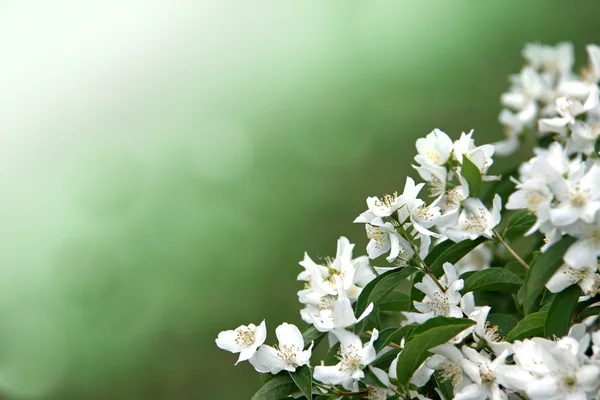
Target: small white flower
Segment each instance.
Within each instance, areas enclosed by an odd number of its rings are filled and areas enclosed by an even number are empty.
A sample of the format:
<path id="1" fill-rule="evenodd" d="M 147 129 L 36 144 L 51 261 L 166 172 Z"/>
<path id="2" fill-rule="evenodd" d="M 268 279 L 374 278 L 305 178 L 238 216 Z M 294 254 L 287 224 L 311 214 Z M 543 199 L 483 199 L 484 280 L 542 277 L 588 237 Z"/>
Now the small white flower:
<path id="1" fill-rule="evenodd" d="M 421 138 L 416 141 L 416 145 L 418 154 L 415 158 L 415 161 L 422 165 L 435 165 L 440 166 L 446 163 L 452 151 L 453 142 L 446 133 L 438 129 L 435 129 L 424 138 Z"/>
<path id="2" fill-rule="evenodd" d="M 353 390 L 357 385 L 358 380 L 364 377 L 363 369 L 376 359 L 376 353 L 373 344 L 379 335 L 377 330 L 373 328 L 373 332 L 370 341 L 363 346 L 361 339 L 353 333 L 343 330 L 333 330 L 332 333 L 336 336 L 340 343 L 339 364 L 332 366 L 316 366 L 314 369 L 314 379 L 326 384 L 331 384 L 336 385 L 340 384 L 348 390 Z"/>
<path id="3" fill-rule="evenodd" d="M 509 355 L 513 353 L 511 344 L 507 342 L 503 341 L 497 326 L 490 326 L 487 320 L 488 315 L 491 309 L 489 306 L 483 306 L 470 314 L 468 318 L 476 321 L 473 333 L 473 339 L 477 342 L 484 340 L 492 351 L 497 355 L 499 355 L 505 352 Z"/>
<path id="4" fill-rule="evenodd" d="M 401 224 L 409 219 L 413 226 L 421 235 L 439 237 L 440 235 L 430 231 L 427 229 L 434 226 L 441 215 L 439 207 L 428 205 L 422 200 L 417 197 L 424 184 L 422 183 L 416 185 L 412 178 L 407 177 L 403 194 L 401 196 L 404 206 L 398 210 L 398 218 Z"/>
<path id="5" fill-rule="evenodd" d="M 574 268 L 566 264 L 562 265 L 554 274 L 546 284 L 546 286 L 550 292 L 557 293 L 572 285 L 578 284 L 586 296 L 594 296 L 597 294 L 600 287 L 600 276 L 596 273 L 598 269 L 598 264 L 595 263 L 590 265 L 579 268 Z"/>
<path id="6" fill-rule="evenodd" d="M 373 311 L 373 302 L 369 305 L 358 319 L 355 317 L 351 302 L 342 286 L 339 276 L 334 276 L 338 287 L 337 291 L 338 293 L 337 298 L 331 295 L 322 297 L 318 305 L 309 305 L 301 311 L 301 316 L 304 321 L 315 326 L 315 328 L 321 332 L 328 332 L 334 329 L 343 329 L 355 324 L 368 316 Z"/>
<path id="7" fill-rule="evenodd" d="M 442 316 L 460 318 L 463 316 L 463 312 L 459 306 L 461 299 L 461 295 L 459 292 L 464 286 L 464 281 L 459 279 L 453 266 L 449 262 L 442 265 L 445 272 L 445 284 L 441 283 L 443 290 L 434 281 L 431 276 L 425 275 L 422 281 L 413 286 L 425 294 L 425 296 L 421 302 L 413 301 L 415 308 L 420 312 L 402 312 L 410 322 L 422 323 L 433 317 Z"/>
<path id="8" fill-rule="evenodd" d="M 568 232 L 571 236 L 575 236 L 578 240 L 570 246 L 564 256 L 564 261 L 571 266 L 577 268 L 583 267 L 595 263 L 600 255 L 600 213 L 598 213 L 594 222 L 590 224 L 581 223 L 576 225 L 575 229 Z"/>
<path id="9" fill-rule="evenodd" d="M 531 400 L 585 399 L 597 391 L 600 384 L 600 366 L 586 363 L 578 342 L 574 339 L 566 337 L 558 343 L 538 338 L 531 340 L 517 341 L 513 344 L 515 365 L 497 367 L 496 374 L 499 382 L 504 386 L 510 389 L 525 392 Z"/>
<path id="10" fill-rule="evenodd" d="M 284 370 L 293 372 L 299 367 L 309 363 L 312 350 L 313 342 L 307 350 L 303 350 L 305 344 L 301 333 L 295 325 L 284 323 L 276 328 L 276 333 L 279 343 L 278 347 L 273 347 L 263 344 L 249 361 L 258 372 L 276 374 Z"/>
<path id="11" fill-rule="evenodd" d="M 362 289 L 358 284 L 364 285 L 375 277 L 370 267 L 364 258 L 352 259 L 352 253 L 354 245 L 349 242 L 347 238 L 341 237 L 337 243 L 337 250 L 335 259 L 326 258 L 326 265 L 320 265 L 316 263 L 305 253 L 304 260 L 299 263 L 306 269 L 299 274 L 297 280 L 307 281 L 306 288 L 298 292 L 299 301 L 304 304 L 318 304 L 324 296 L 337 296 L 338 290 L 335 277 L 339 277 L 342 284 L 342 288 L 348 293 L 348 297 L 353 301 L 357 299 Z"/>
<path id="12" fill-rule="evenodd" d="M 249 360 L 255 353 L 259 347 L 263 344 L 266 339 L 266 328 L 265 321 L 262 321 L 259 326 L 252 324 L 240 326 L 234 330 L 221 331 L 215 341 L 215 342 L 218 347 L 224 350 L 234 353 L 241 353 L 235 365 L 242 361 Z"/>
<path id="13" fill-rule="evenodd" d="M 553 224 L 560 227 L 569 225 L 580 219 L 585 222 L 590 223 L 594 221 L 596 214 L 600 209 L 600 190 L 598 190 L 600 185 L 600 164 L 594 163 L 586 173 L 583 167 L 577 173 L 573 174 L 566 179 L 556 182 L 554 189 L 555 196 L 560 203 L 555 207 L 550 210 L 550 216 Z"/>
<path id="14" fill-rule="evenodd" d="M 493 201 L 493 207 L 491 212 L 487 209 L 479 199 L 474 198 L 470 198 L 464 201 L 464 208 L 459 217 L 456 227 L 448 227 L 445 232 L 449 239 L 455 242 L 459 242 L 468 239 L 474 240 L 480 236 L 490 238 L 494 235 L 492 230 L 500 223 L 501 198 L 496 194 Z"/>

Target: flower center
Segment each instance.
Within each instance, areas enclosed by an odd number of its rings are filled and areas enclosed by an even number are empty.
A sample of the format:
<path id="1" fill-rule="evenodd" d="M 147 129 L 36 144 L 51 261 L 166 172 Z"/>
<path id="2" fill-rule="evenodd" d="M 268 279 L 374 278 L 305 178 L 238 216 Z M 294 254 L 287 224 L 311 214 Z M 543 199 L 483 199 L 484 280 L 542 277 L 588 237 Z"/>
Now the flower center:
<path id="1" fill-rule="evenodd" d="M 563 385 L 568 389 L 571 389 L 575 387 L 577 383 L 576 377 L 571 375 L 564 377 L 562 381 Z"/>
<path id="2" fill-rule="evenodd" d="M 421 221 L 430 221 L 434 218 L 434 214 L 432 212 L 430 207 L 425 204 L 420 205 L 422 206 L 417 207 L 413 213 L 413 216 L 416 220 Z"/>
<path id="3" fill-rule="evenodd" d="M 237 336 L 236 337 L 235 341 L 238 346 L 248 346 L 254 343 L 255 338 L 255 334 L 253 330 L 246 326 L 241 326 L 235 330 Z"/>
<path id="4" fill-rule="evenodd" d="M 585 206 L 587 202 L 586 195 L 585 191 L 580 188 L 578 184 L 574 190 L 570 192 L 569 196 L 571 204 L 575 207 L 581 207 Z"/>
<path id="5" fill-rule="evenodd" d="M 297 346 L 293 345 L 284 345 L 276 349 L 277 351 L 277 357 L 281 359 L 285 364 L 290 365 L 296 367 L 296 356 L 300 350 Z"/>
<path id="6" fill-rule="evenodd" d="M 439 163 L 441 159 L 440 155 L 437 151 L 431 150 L 426 153 L 426 155 L 427 159 L 431 161 L 432 163 L 437 164 Z"/>
<path id="7" fill-rule="evenodd" d="M 383 247 L 384 244 L 387 238 L 387 234 L 378 227 L 375 227 L 371 225 L 366 225 L 366 229 L 367 237 L 372 240 L 375 241 L 375 247 L 379 249 L 379 248 Z"/>
<path id="8" fill-rule="evenodd" d="M 392 208 L 398 197 L 397 192 L 392 193 L 394 194 L 385 194 L 381 199 L 377 199 L 374 204 L 378 207 L 381 208 Z"/>
<path id="9" fill-rule="evenodd" d="M 471 232 L 484 232 L 487 226 L 486 209 L 480 208 L 477 214 L 472 214 L 467 218 L 467 222 L 465 228 L 466 231 Z"/>
<path id="10" fill-rule="evenodd" d="M 450 309 L 450 305 L 448 300 L 446 296 L 439 292 L 435 292 L 433 297 L 430 302 L 435 316 L 444 316 L 449 314 Z"/>
<path id="11" fill-rule="evenodd" d="M 340 361 L 339 366 L 340 364 L 339 370 L 342 372 L 350 373 L 353 371 L 362 369 L 361 366 L 361 358 L 358 354 L 357 350 L 354 346 L 350 346 L 344 353 L 340 348 L 340 352 L 338 353 L 338 357 Z"/>

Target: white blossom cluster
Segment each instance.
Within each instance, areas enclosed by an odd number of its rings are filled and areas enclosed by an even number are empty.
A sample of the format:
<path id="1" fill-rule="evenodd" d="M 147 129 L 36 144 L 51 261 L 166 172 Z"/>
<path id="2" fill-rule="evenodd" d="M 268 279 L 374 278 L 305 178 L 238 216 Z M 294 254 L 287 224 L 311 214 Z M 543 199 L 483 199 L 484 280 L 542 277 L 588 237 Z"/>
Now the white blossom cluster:
<path id="1" fill-rule="evenodd" d="M 365 256 L 353 257 L 354 246 L 345 236 L 338 239 L 335 257 L 314 260 L 305 253 L 298 279 L 305 285 L 298 293 L 302 320 L 328 343 L 335 356 L 311 366 L 312 349 L 319 342 L 305 339 L 297 326 L 285 322 L 276 328 L 278 345 L 266 345 L 266 322 L 219 333 L 216 346 L 239 355 L 238 362 L 247 361 L 260 373 L 289 377 L 299 387 L 286 395 L 298 398 L 312 397 L 296 374 L 299 369 L 310 372 L 309 392 L 327 399 L 417 399 L 502 400 L 507 399 L 580 400 L 600 398 L 600 274 L 597 267 L 600 254 L 600 160 L 598 149 L 600 130 L 600 47 L 588 45 L 589 64 L 578 77 L 572 71 L 574 61 L 572 44 L 564 43 L 553 46 L 526 44 L 523 54 L 529 65 L 511 79 L 512 88 L 501 97 L 505 108 L 499 118 L 509 134 L 504 142 L 476 146 L 472 130 L 453 140 L 438 128 L 416 142 L 415 170 L 424 182 L 418 183 L 408 176 L 402 193 L 366 198 L 367 209 L 353 221 L 365 225 L 368 243 Z M 510 245 L 511 218 L 502 218 L 502 198 L 493 188 L 490 195 L 482 196 L 481 185 L 493 185 L 502 179 L 514 185 L 505 206 L 507 214 L 531 217 L 529 226 L 517 218 L 515 224 L 521 231 L 517 239 L 530 235 L 537 239 L 528 255 L 521 256 Z M 518 166 L 518 179 L 488 175 L 495 154 L 511 154 L 530 132 L 535 132 L 534 156 Z M 379 317 L 386 311 L 379 303 L 400 292 L 395 287 L 410 286 L 405 308 L 395 310 L 396 322 L 385 325 Z M 556 267 L 534 262 L 566 242 L 565 251 L 548 261 Z M 426 355 L 414 361 L 423 350 L 415 345 L 419 338 L 444 338 L 434 345 L 424 340 Z M 500 292 L 509 305 L 498 303 L 481 295 Z M 401 378 L 403 368 L 411 369 Z M 375 259 L 381 266 L 370 265 Z"/>

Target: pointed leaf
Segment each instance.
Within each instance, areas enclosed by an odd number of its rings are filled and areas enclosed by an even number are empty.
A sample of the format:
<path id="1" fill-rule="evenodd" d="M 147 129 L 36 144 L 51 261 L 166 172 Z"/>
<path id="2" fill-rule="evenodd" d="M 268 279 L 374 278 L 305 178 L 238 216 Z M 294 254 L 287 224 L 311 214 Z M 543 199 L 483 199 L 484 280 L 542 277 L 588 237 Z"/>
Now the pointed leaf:
<path id="1" fill-rule="evenodd" d="M 430 356 L 429 349 L 445 343 L 453 338 L 464 330 L 475 324 L 474 320 L 462 319 L 462 323 L 448 326 L 437 326 L 421 333 L 405 344 L 405 346 L 398 359 L 397 371 L 398 381 L 401 386 L 407 388 L 414 373 L 425 360 Z"/>
<path id="2" fill-rule="evenodd" d="M 398 285 L 405 280 L 417 270 L 412 267 L 404 267 L 395 270 L 389 271 L 377 277 L 364 287 L 360 294 L 356 303 L 355 313 L 356 317 L 360 316 L 371 302 L 377 304 L 379 300 L 386 296 Z"/>
<path id="3" fill-rule="evenodd" d="M 439 277 L 443 274 L 443 264 L 447 262 L 454 264 L 457 262 L 476 247 L 488 239 L 481 237 L 474 240 L 465 240 L 458 243 L 454 243 L 448 247 L 431 263 L 427 264 L 436 276 Z"/>
<path id="4" fill-rule="evenodd" d="M 508 334 L 519 322 L 518 318 L 513 315 L 509 314 L 493 313 L 494 314 L 489 314 L 487 320 L 492 327 L 497 327 L 498 331 L 504 336 L 508 335 Z"/>
<path id="5" fill-rule="evenodd" d="M 439 327 L 445 327 L 460 326 L 464 325 L 464 321 L 467 320 L 463 318 L 441 317 L 435 317 L 426 321 L 422 324 L 417 324 L 408 334 L 406 338 L 407 343 L 412 340 L 417 336 L 422 333 L 431 329 Z"/>
<path id="6" fill-rule="evenodd" d="M 469 187 L 469 193 L 470 197 L 478 197 L 481 192 L 482 186 L 483 181 L 481 172 L 477 166 L 467 157 L 463 155 L 463 159 L 461 171 L 461 175 L 467 180 Z"/>
<path id="7" fill-rule="evenodd" d="M 600 315 L 600 306 L 594 306 L 586 309 L 582 311 L 579 315 L 579 320 L 582 320 L 591 316 L 596 316 Z"/>
<path id="8" fill-rule="evenodd" d="M 317 346 L 322 339 L 324 338 L 325 334 L 324 332 L 320 332 L 313 326 L 315 325 L 308 325 L 302 332 L 302 336 L 304 341 L 305 347 L 308 347 L 313 340 L 314 342 L 314 346 Z"/>
<path id="9" fill-rule="evenodd" d="M 387 296 L 377 304 L 380 311 L 408 311 L 410 308 L 410 298 L 408 294 L 397 291 L 393 291 Z"/>
<path id="10" fill-rule="evenodd" d="M 312 400 L 312 371 L 308 365 L 304 365 L 303 367 L 297 368 L 295 372 L 291 372 L 289 373 L 292 379 L 298 388 L 303 393 L 307 400 Z"/>
<path id="11" fill-rule="evenodd" d="M 543 336 L 544 332 L 544 327 L 547 315 L 547 312 L 537 312 L 528 315 L 517 324 L 509 333 L 506 337 L 506 341 L 511 342 L 515 340 L 519 340 L 536 336 Z"/>
<path id="12" fill-rule="evenodd" d="M 515 212 L 509 219 L 506 227 L 503 234 L 503 238 L 510 240 L 522 236 L 533 226 L 537 219 L 537 217 L 527 209 L 522 209 Z"/>
<path id="13" fill-rule="evenodd" d="M 284 374 L 275 377 L 264 384 L 254 395 L 251 400 L 280 400 L 295 392 L 297 389 L 296 385 L 292 379 L 288 374 Z"/>
<path id="14" fill-rule="evenodd" d="M 560 292 L 555 294 L 550 305 L 545 323 L 545 336 L 551 339 L 555 337 L 562 337 L 568 334 L 569 329 L 572 324 L 573 316 L 574 315 L 581 292 L 580 286 L 573 285 Z"/>
<path id="15" fill-rule="evenodd" d="M 501 292 L 507 292 L 516 293 L 523 283 L 522 279 L 510 271 L 504 268 L 490 268 L 484 270 L 478 271 L 465 280 L 464 287 L 461 291 L 463 294 L 477 290 L 481 290 Z"/>
<path id="16" fill-rule="evenodd" d="M 534 311 L 537 305 L 537 300 L 542 293 L 547 282 L 563 263 L 563 255 L 575 239 L 567 236 L 553 245 L 543 253 L 539 254 L 530 265 L 524 287 L 523 305 L 525 313 L 529 314 Z"/>
<path id="17" fill-rule="evenodd" d="M 527 269 L 517 261 L 511 261 L 506 264 L 504 268 L 512 272 L 516 275 L 523 280 L 525 280 Z"/>
<path id="18" fill-rule="evenodd" d="M 406 338 L 410 333 L 417 325 L 416 324 L 412 324 L 399 328 L 387 328 L 379 332 L 379 337 L 374 343 L 375 350 L 378 352 L 390 343 L 394 342 L 398 345 L 402 338 Z"/>

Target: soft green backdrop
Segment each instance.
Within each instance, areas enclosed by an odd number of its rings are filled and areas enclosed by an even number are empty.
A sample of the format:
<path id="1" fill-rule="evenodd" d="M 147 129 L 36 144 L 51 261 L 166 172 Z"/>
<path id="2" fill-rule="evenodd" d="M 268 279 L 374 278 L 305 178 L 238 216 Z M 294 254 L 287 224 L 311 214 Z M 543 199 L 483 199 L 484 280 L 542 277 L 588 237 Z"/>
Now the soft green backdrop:
<path id="1" fill-rule="evenodd" d="M 249 399 L 258 386 L 258 378 L 249 365 L 233 366 L 236 356 L 218 350 L 213 343 L 218 331 L 265 319 L 270 332 L 282 321 L 299 323 L 296 277 L 304 250 L 317 257 L 333 254 L 337 237 L 347 235 L 361 253 L 366 243 L 363 227 L 352 225 L 367 196 L 400 190 L 410 169 L 415 139 L 438 127 L 455 136 L 474 127 L 478 143 L 500 139 L 499 97 L 522 64 L 520 52 L 525 41 L 575 41 L 579 63 L 585 63 L 585 43 L 600 41 L 599 2 L 507 1 L 333 2 L 256 2 L 137 0 L 77 1 L 40 2 L 0 2 L 0 230 L 0 390 L 9 398 L 80 399 Z"/>

